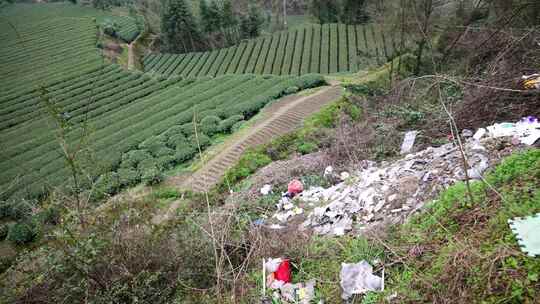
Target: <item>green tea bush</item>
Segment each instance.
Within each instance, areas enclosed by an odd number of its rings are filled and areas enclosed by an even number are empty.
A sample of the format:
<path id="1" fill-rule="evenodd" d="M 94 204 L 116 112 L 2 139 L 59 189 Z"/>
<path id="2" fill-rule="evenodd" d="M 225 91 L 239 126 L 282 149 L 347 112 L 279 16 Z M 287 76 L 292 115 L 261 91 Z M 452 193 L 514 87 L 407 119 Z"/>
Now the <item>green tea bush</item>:
<path id="1" fill-rule="evenodd" d="M 140 175 L 138 171 L 132 168 L 121 168 L 118 170 L 119 182 L 120 180 L 120 185 L 124 187 L 137 185 L 136 184 L 140 182 Z"/>
<path id="2" fill-rule="evenodd" d="M 141 181 L 146 185 L 153 185 L 157 184 L 162 181 L 163 177 L 157 163 L 154 159 L 147 159 L 139 164 L 138 170 L 140 171 L 141 175 Z"/>
<path id="3" fill-rule="evenodd" d="M 234 125 L 239 122 L 242 121 L 243 121 L 244 117 L 243 115 L 234 115 L 222 121 L 221 121 L 218 126 L 218 132 L 231 132 Z"/>
<path id="4" fill-rule="evenodd" d="M 172 167 L 176 162 L 175 152 L 174 150 L 172 155 L 166 155 L 156 158 L 155 160 L 158 167 L 159 168 L 163 170 L 166 170 Z"/>
<path id="5" fill-rule="evenodd" d="M 123 153 L 121 166 L 127 168 L 136 168 L 140 162 L 144 160 L 152 157 L 150 153 L 147 152 L 149 151 L 143 150 L 133 150 L 124 154 Z"/>
<path id="6" fill-rule="evenodd" d="M 32 214 L 32 207 L 30 203 L 26 200 L 18 201 L 13 201 L 9 200 L 11 201 L 6 201 L 0 202 L 0 219 L 7 219 L 7 218 L 15 220 L 24 219 L 28 217 Z"/>
<path id="7" fill-rule="evenodd" d="M 214 116 L 207 116 L 201 120 L 200 124 L 201 132 L 209 136 L 211 136 L 217 133 L 219 129 L 218 128 L 221 121 L 220 117 Z"/>
<path id="8" fill-rule="evenodd" d="M 181 133 L 179 134 L 174 134 L 169 136 L 167 142 L 167 146 L 172 149 L 176 149 L 179 146 L 185 145 L 187 138 Z"/>
<path id="9" fill-rule="evenodd" d="M 197 140 L 198 138 L 198 143 L 203 150 L 209 146 L 211 145 L 211 140 L 209 136 L 200 133 L 200 134 L 197 135 L 197 137 L 194 136 L 188 139 L 189 142 L 196 147 L 197 147 Z"/>
<path id="10" fill-rule="evenodd" d="M 187 137 L 188 137 L 194 134 L 195 133 L 195 129 L 193 123 L 188 123 L 181 125 L 180 128 L 183 134 Z"/>
<path id="11" fill-rule="evenodd" d="M 30 220 L 19 222 L 11 225 L 6 239 L 14 244 L 19 245 L 23 245 L 31 242 L 37 239 L 39 235 L 40 229 L 39 225 L 34 221 Z"/>
<path id="12" fill-rule="evenodd" d="M 44 224 L 55 225 L 59 223 L 60 221 L 61 213 L 59 208 L 51 205 L 51 206 L 44 207 L 41 211 L 37 213 L 35 217 L 39 222 Z"/>
<path id="13" fill-rule="evenodd" d="M 246 122 L 245 120 L 241 120 L 234 124 L 231 128 L 231 132 L 235 132 L 239 130 L 244 124 Z"/>
<path id="14" fill-rule="evenodd" d="M 114 172 L 107 172 L 109 173 L 102 174 L 98 179 L 96 183 L 95 190 L 96 193 L 99 194 L 103 193 L 104 194 L 114 194 L 120 189 L 121 185 L 120 177 L 118 173 Z"/>
<path id="15" fill-rule="evenodd" d="M 300 90 L 299 88 L 295 86 L 292 86 L 285 89 L 284 93 L 287 94 L 292 94 L 296 93 Z"/>
<path id="16" fill-rule="evenodd" d="M 187 161 L 193 158 L 197 153 L 197 148 L 191 145 L 185 145 L 183 146 L 178 146 L 175 153 L 174 157 L 177 162 L 180 163 Z"/>
<path id="17" fill-rule="evenodd" d="M 152 153 L 156 158 L 162 157 L 165 156 L 170 156 L 174 155 L 175 151 L 172 149 L 165 146 L 164 146 L 159 149 L 158 149 Z"/>

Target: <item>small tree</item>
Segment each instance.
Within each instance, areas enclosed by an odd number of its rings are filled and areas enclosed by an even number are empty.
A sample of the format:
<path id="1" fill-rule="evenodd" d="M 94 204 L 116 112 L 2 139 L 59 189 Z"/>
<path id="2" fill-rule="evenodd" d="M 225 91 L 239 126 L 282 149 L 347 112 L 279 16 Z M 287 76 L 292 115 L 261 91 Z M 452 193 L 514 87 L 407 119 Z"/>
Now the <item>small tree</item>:
<path id="1" fill-rule="evenodd" d="M 250 6 L 248 15 L 241 18 L 241 22 L 240 27 L 243 38 L 254 38 L 260 35 L 261 26 L 264 24 L 264 19 L 258 8 L 254 6 Z"/>
<path id="2" fill-rule="evenodd" d="M 109 1 L 107 0 L 92 0 L 92 6 L 97 9 L 103 10 L 107 10 L 110 9 L 111 5 Z"/>
<path id="3" fill-rule="evenodd" d="M 197 42 L 201 41 L 201 37 L 197 23 L 188 5 L 185 0 L 170 0 L 165 7 L 165 9 L 162 15 L 162 39 L 167 51 L 176 53 L 193 51 L 197 50 Z"/>
<path id="4" fill-rule="evenodd" d="M 309 10 L 312 16 L 321 24 L 338 22 L 340 13 L 339 1 L 333 0 L 312 0 Z"/>
<path id="5" fill-rule="evenodd" d="M 366 23 L 369 19 L 368 15 L 366 11 L 366 0 L 344 0 L 342 12 L 342 16 L 341 18 L 342 22 L 349 24 L 359 24 Z"/>

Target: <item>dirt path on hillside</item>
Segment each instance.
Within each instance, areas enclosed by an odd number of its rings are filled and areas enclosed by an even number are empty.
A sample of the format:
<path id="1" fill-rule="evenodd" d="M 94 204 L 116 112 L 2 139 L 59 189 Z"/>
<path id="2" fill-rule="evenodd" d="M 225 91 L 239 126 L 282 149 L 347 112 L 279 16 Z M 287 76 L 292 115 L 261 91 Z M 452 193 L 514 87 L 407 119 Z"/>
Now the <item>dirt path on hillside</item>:
<path id="1" fill-rule="evenodd" d="M 252 126 L 247 133 L 232 138 L 217 148 L 221 150 L 213 157 L 203 163 L 201 168 L 190 176 L 178 176 L 169 178 L 165 183 L 176 188 L 198 192 L 208 191 L 220 182 L 225 172 L 239 160 L 244 151 L 249 148 L 268 143 L 274 138 L 292 131 L 301 125 L 302 121 L 310 115 L 318 111 L 324 106 L 340 97 L 344 91 L 341 86 L 335 84 L 323 87 L 315 93 L 307 96 L 299 95 L 299 94 L 286 97 L 263 110 L 261 119 Z M 166 213 L 156 216 L 153 222 L 157 224 L 165 220 L 176 211 L 181 202 L 176 200 L 170 206 Z"/>
<path id="2" fill-rule="evenodd" d="M 131 42 L 133 43 L 128 44 L 128 59 L 127 68 L 128 70 L 132 70 L 134 67 L 135 57 L 133 49 L 133 46 L 135 42 Z"/>

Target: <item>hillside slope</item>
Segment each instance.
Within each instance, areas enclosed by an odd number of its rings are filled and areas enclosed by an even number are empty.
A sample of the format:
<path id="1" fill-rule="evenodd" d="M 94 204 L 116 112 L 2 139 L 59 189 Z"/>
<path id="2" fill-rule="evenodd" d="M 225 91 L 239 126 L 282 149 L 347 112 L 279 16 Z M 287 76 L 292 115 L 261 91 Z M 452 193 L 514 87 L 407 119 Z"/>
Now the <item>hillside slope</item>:
<path id="1" fill-rule="evenodd" d="M 199 52 L 183 54 L 148 54 L 143 61 L 145 71 L 158 73 L 167 76 L 175 75 L 190 76 L 216 76 L 226 74 L 240 74 L 245 73 L 287 75 L 299 75 L 311 73 L 331 74 L 341 72 L 356 72 L 374 63 L 382 63 L 395 56 L 398 48 L 396 38 L 391 32 L 387 32 L 381 27 L 373 24 L 363 25 L 327 24 L 323 25 L 312 25 L 281 32 L 268 36 L 245 41 L 236 46 L 207 52 Z"/>

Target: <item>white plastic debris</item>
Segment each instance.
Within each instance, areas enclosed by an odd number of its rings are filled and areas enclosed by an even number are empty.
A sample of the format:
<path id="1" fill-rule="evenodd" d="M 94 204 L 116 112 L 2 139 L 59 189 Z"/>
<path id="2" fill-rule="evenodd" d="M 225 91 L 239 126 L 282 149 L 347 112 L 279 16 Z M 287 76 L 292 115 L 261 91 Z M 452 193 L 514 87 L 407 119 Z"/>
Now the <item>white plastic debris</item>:
<path id="1" fill-rule="evenodd" d="M 481 179 L 483 172 L 489 168 L 489 162 L 488 158 L 480 154 L 477 156 L 480 158 L 480 162 L 473 167 L 468 170 L 467 171 L 469 178 L 474 179 Z"/>
<path id="2" fill-rule="evenodd" d="M 479 128 L 475 134 L 473 135 L 473 139 L 478 141 L 479 140 L 484 136 L 487 132 L 485 128 Z"/>
<path id="3" fill-rule="evenodd" d="M 325 168 L 324 175 L 325 177 L 329 176 L 333 174 L 333 167 L 331 166 L 329 166 Z"/>
<path id="4" fill-rule="evenodd" d="M 270 258 L 266 260 L 265 261 L 265 268 L 268 273 L 272 273 L 276 271 L 281 263 L 283 262 L 283 259 L 279 258 Z"/>
<path id="5" fill-rule="evenodd" d="M 418 131 L 410 131 L 406 133 L 402 144 L 400 154 L 406 154 L 410 153 L 414 145 L 416 137 L 418 133 Z"/>
<path id="6" fill-rule="evenodd" d="M 343 181 L 347 180 L 350 176 L 351 175 L 347 172 L 341 172 L 340 177 L 341 180 Z"/>
<path id="7" fill-rule="evenodd" d="M 533 145 L 540 137 L 540 124 L 537 118 L 530 116 L 524 118 L 516 123 L 509 123 L 507 122 L 495 124 L 491 126 L 487 127 L 490 136 L 495 138 L 500 137 L 512 137 L 518 139 L 522 143 L 526 145 Z"/>
<path id="8" fill-rule="evenodd" d="M 260 193 L 263 195 L 267 195 L 271 193 L 272 189 L 272 186 L 268 184 L 264 185 L 260 190 Z"/>
<path id="9" fill-rule="evenodd" d="M 472 131 L 468 129 L 463 129 L 462 132 L 462 136 L 466 138 L 468 138 L 473 136 L 473 131 Z"/>
<path id="10" fill-rule="evenodd" d="M 340 275 L 341 281 L 340 283 L 343 291 L 342 296 L 343 300 L 348 300 L 353 294 L 363 294 L 369 291 L 384 291 L 384 283 L 382 278 L 373 274 L 373 268 L 367 261 L 363 260 L 358 263 L 349 264 L 343 262 Z"/>

